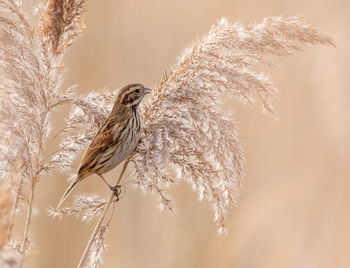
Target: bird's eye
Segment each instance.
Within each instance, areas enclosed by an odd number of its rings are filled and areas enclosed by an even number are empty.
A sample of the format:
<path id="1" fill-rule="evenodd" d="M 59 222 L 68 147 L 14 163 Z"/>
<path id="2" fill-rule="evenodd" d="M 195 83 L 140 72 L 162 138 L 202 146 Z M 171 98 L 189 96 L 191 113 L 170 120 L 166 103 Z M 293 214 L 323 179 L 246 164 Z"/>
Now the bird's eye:
<path id="1" fill-rule="evenodd" d="M 140 92 L 140 89 L 136 89 L 135 92 L 138 93 Z"/>

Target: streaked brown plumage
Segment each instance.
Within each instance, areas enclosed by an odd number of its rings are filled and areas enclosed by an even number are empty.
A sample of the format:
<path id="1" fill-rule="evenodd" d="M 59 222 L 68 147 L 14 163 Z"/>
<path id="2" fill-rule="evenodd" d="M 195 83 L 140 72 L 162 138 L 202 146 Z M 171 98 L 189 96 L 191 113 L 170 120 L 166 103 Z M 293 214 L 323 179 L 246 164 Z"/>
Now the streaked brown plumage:
<path id="1" fill-rule="evenodd" d="M 59 208 L 66 198 L 80 181 L 93 174 L 97 174 L 110 188 L 110 189 L 118 194 L 116 188 L 109 185 L 102 175 L 114 168 L 129 156 L 135 149 L 138 143 L 140 136 L 141 124 L 138 112 L 138 106 L 145 95 L 152 91 L 141 84 L 130 84 L 121 89 L 117 96 L 111 113 L 99 130 L 84 154 L 81 161 L 77 176 L 71 183 L 59 202 L 57 208 Z"/>

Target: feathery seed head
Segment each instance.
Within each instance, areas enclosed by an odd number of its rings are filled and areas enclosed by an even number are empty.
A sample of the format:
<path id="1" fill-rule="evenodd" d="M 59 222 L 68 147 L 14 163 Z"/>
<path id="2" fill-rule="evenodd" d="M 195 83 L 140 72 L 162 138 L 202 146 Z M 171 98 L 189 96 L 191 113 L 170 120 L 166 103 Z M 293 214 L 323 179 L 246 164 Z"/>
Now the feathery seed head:
<path id="1" fill-rule="evenodd" d="M 267 76 L 253 71 L 256 63 L 271 63 L 270 57 L 292 55 L 308 45 L 318 44 L 335 45 L 332 39 L 319 33 L 298 17 L 275 17 L 264 19 L 261 23 L 244 26 L 224 19 L 217 25 L 212 27 L 208 34 L 198 39 L 186 50 L 155 89 L 149 104 L 142 107 L 143 125 L 140 142 L 130 157 L 134 165 L 132 172 L 135 184 L 148 193 L 158 195 L 162 206 L 174 212 L 174 200 L 166 194 L 165 188 L 181 181 L 188 181 L 201 199 L 206 199 L 211 204 L 220 233 L 224 231 L 224 223 L 226 212 L 231 205 L 235 205 L 238 191 L 244 176 L 244 155 L 238 137 L 238 124 L 222 109 L 222 100 L 228 96 L 251 105 L 257 100 L 261 101 L 264 111 L 275 114 L 272 102 L 278 92 Z M 62 90 L 63 66 L 63 56 L 66 50 L 82 30 L 85 0 L 47 0 L 43 6 L 39 31 L 35 31 L 20 12 L 20 1 L 0 0 L 1 41 L 0 52 L 0 68 L 3 84 L 0 91 L 0 179 L 5 179 L 17 170 L 17 160 L 21 158 L 19 185 L 23 182 L 34 184 L 45 174 L 55 167 L 68 168 L 75 157 L 95 135 L 96 131 L 108 117 L 114 99 L 114 111 L 121 111 L 112 117 L 130 118 L 131 111 L 136 109 L 149 90 L 140 84 L 129 84 L 117 92 L 105 90 L 91 93 L 87 96 L 77 96 L 74 89 Z M 75 106 L 68 124 L 61 133 L 65 135 L 58 149 L 49 159 L 45 159 L 44 152 L 50 133 L 50 115 L 54 108 L 64 103 L 71 103 Z M 86 197 L 79 207 L 73 204 L 73 210 L 61 210 L 60 214 L 83 214 L 83 218 L 99 214 L 102 202 Z M 179 176 L 173 176 L 172 166 L 178 171 Z"/>
<path id="2" fill-rule="evenodd" d="M 164 190 L 169 186 L 184 181 L 190 183 L 201 199 L 205 199 L 211 204 L 220 233 L 225 232 L 224 224 L 226 213 L 231 206 L 235 206 L 239 189 L 244 177 L 244 157 L 241 143 L 238 138 L 238 126 L 230 114 L 222 109 L 223 98 L 232 97 L 246 104 L 252 105 L 255 101 L 260 100 L 264 110 L 276 116 L 272 102 L 277 95 L 277 90 L 266 74 L 254 72 L 254 65 L 258 63 L 272 64 L 270 57 L 292 55 L 310 44 L 334 45 L 333 39 L 323 35 L 304 22 L 302 18 L 294 17 L 275 17 L 266 19 L 259 24 L 252 24 L 245 27 L 238 23 L 230 24 L 227 19 L 222 19 L 218 25 L 212 27 L 208 34 L 196 40 L 189 48 L 184 51 L 176 64 L 172 66 L 158 86 L 154 90 L 149 103 L 142 107 L 143 127 L 139 144 L 130 157 L 134 165 L 132 171 L 135 184 L 146 193 L 158 195 L 162 207 L 168 208 L 170 212 L 174 213 L 174 201 Z M 100 107 L 108 103 L 115 96 L 115 92 L 103 90 L 95 97 L 80 97 L 77 104 L 82 106 L 80 113 L 72 115 L 70 122 L 80 131 L 84 129 L 83 140 L 79 134 L 69 140 L 80 145 L 82 140 L 86 142 L 93 137 L 93 131 L 108 114 L 108 108 L 102 111 Z M 119 93 L 115 105 L 118 109 L 124 107 L 117 105 L 120 100 L 128 101 L 127 95 L 142 85 L 135 84 L 124 87 Z M 173 168 L 177 171 L 178 176 L 174 176 Z M 72 152 L 75 156 L 78 149 Z"/>

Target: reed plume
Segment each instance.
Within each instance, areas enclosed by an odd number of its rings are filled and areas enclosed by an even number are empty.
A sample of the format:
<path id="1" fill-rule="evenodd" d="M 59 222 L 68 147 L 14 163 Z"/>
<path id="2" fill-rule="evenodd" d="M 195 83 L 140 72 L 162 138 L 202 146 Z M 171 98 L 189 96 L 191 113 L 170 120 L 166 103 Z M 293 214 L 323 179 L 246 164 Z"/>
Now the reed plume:
<path id="1" fill-rule="evenodd" d="M 257 100 L 261 102 L 263 111 L 277 118 L 272 102 L 279 94 L 265 73 L 258 73 L 253 70 L 254 64 L 261 63 L 272 65 L 271 56 L 290 56 L 309 45 L 320 44 L 335 46 L 331 37 L 323 35 L 309 25 L 300 17 L 275 17 L 264 19 L 262 23 L 254 24 L 244 27 L 238 23 L 230 24 L 227 19 L 222 19 L 217 25 L 212 27 L 208 34 L 198 39 L 184 51 L 176 64 L 170 68 L 154 91 L 148 104 L 141 106 L 143 118 L 143 132 L 138 146 L 127 162 L 133 163 L 131 170 L 134 184 L 148 194 L 158 194 L 161 209 L 166 208 L 173 214 L 175 201 L 165 193 L 165 188 L 186 180 L 198 194 L 200 200 L 204 198 L 211 204 L 219 233 L 225 233 L 225 216 L 228 208 L 236 204 L 238 192 L 244 177 L 244 157 L 241 144 L 238 138 L 238 127 L 232 116 L 222 110 L 223 98 L 229 96 L 251 106 Z M 88 142 L 96 129 L 106 117 L 110 109 L 112 100 L 115 96 L 113 91 L 105 90 L 91 93 L 86 97 L 80 97 L 79 102 L 81 109 L 73 109 L 68 125 L 76 129 L 83 130 L 77 135 L 67 137 L 61 144 L 63 157 L 69 152 L 71 158 L 79 151 L 79 147 Z M 87 253 L 95 240 L 106 211 L 113 200 L 111 196 L 102 213 L 78 267 L 82 267 Z M 64 210 L 51 211 L 59 215 L 64 214 Z M 107 109 L 101 109 L 98 104 L 100 100 Z M 92 201 L 89 208 L 94 210 Z M 72 210 L 80 210 L 73 205 Z"/>
<path id="2" fill-rule="evenodd" d="M 244 158 L 241 145 L 238 139 L 238 127 L 232 116 L 222 111 L 222 99 L 227 95 L 251 106 L 256 100 L 261 102 L 263 111 L 277 117 L 271 101 L 279 94 L 265 73 L 254 73 L 253 66 L 258 63 L 272 65 L 271 56 L 290 56 L 309 45 L 319 44 L 334 45 L 331 38 L 323 35 L 309 25 L 300 17 L 274 17 L 264 19 L 262 23 L 243 26 L 238 23 L 231 24 L 224 17 L 217 25 L 212 27 L 208 34 L 198 39 L 181 54 L 176 65 L 170 68 L 160 83 L 155 89 L 148 104 L 141 107 L 144 118 L 144 130 L 138 147 L 130 158 L 135 166 L 131 170 L 135 184 L 147 193 L 159 195 L 161 206 L 173 211 L 174 200 L 165 193 L 164 188 L 184 180 L 190 183 L 201 199 L 206 198 L 212 206 L 220 232 L 224 231 L 224 221 L 227 208 L 235 204 L 238 191 L 244 176 L 243 166 Z M 97 102 L 102 101 L 104 107 L 111 107 L 109 100 L 114 98 L 114 92 L 105 90 L 91 93 L 85 98 L 81 97 L 82 110 L 74 110 L 68 124 L 86 130 L 80 134 L 66 139 L 61 146 L 77 147 L 92 136 L 95 129 L 107 115 L 109 109 L 99 109 Z M 173 176 L 173 171 L 177 171 L 177 175 Z"/>
<path id="3" fill-rule="evenodd" d="M 269 56 L 284 56 L 291 55 L 309 44 L 318 44 L 333 45 L 332 39 L 321 34 L 307 24 L 299 17 L 274 17 L 264 19 L 262 23 L 254 24 L 244 27 L 238 23 L 231 24 L 224 18 L 217 25 L 212 27 L 209 34 L 197 40 L 183 52 L 176 65 L 171 68 L 158 87 L 149 105 L 145 107 L 145 124 L 143 137 L 133 156 L 134 167 L 132 171 L 137 185 L 149 193 L 158 193 L 162 205 L 172 210 L 172 200 L 164 195 L 162 187 L 184 180 L 190 183 L 201 199 L 206 198 L 212 206 L 220 232 L 224 232 L 224 221 L 227 208 L 235 204 L 238 191 L 244 176 L 243 167 L 244 159 L 241 145 L 238 139 L 238 127 L 233 118 L 222 111 L 222 99 L 228 95 L 250 105 L 257 99 L 262 103 L 263 111 L 276 116 L 272 102 L 277 95 L 277 90 L 264 73 L 256 73 L 251 69 L 255 63 L 270 63 Z M 169 167 L 175 167 L 178 173 L 176 177 L 170 178 Z"/>
<path id="4" fill-rule="evenodd" d="M 19 253 L 24 257 L 30 247 L 29 231 L 32 214 L 35 187 L 39 180 L 54 168 L 62 165 L 62 161 L 52 161 L 57 153 L 56 151 L 46 158 L 52 126 L 50 120 L 51 115 L 57 107 L 71 100 L 73 89 L 63 90 L 62 86 L 64 69 L 63 56 L 67 49 L 80 33 L 83 26 L 84 2 L 77 0 L 73 1 L 55 0 L 42 1 L 39 6 L 40 22 L 37 26 L 31 24 L 21 8 L 21 1 L 7 0 L 0 0 L 0 73 L 2 84 L 0 90 L 1 103 L 0 112 L 0 178 L 4 185 L 8 184 L 9 179 L 15 172 L 17 178 L 13 192 L 15 199 L 13 211 L 27 210 L 27 214 Z M 24 265 L 22 260 L 20 266 Z"/>

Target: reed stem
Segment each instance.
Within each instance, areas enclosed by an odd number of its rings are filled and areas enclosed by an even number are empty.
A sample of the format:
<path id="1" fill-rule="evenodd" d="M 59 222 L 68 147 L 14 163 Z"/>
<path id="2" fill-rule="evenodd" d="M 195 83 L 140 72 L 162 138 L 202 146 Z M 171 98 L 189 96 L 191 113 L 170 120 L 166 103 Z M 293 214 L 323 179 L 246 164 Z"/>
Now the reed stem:
<path id="1" fill-rule="evenodd" d="M 84 263 L 86 259 L 97 234 L 99 229 L 101 226 L 104 219 L 111 204 L 113 200 L 115 195 L 113 191 L 108 201 L 105 206 L 103 211 L 98 221 L 90 238 L 83 254 L 77 267 L 78 268 L 82 268 Z M 123 168 L 118 179 L 116 183 L 116 185 L 119 185 L 124 174 L 129 163 L 129 160 L 128 160 L 124 163 Z"/>
<path id="2" fill-rule="evenodd" d="M 10 241 L 13 227 L 14 227 L 14 224 L 16 215 L 16 211 L 18 207 L 20 196 L 22 192 L 23 184 L 23 175 L 18 186 L 16 193 L 15 201 L 13 205 L 10 217 L 11 221 L 8 231 L 8 241 Z"/>
<path id="3" fill-rule="evenodd" d="M 34 192 L 36 183 L 35 182 L 32 184 L 31 191 L 27 213 L 26 220 L 24 233 L 20 251 L 22 256 L 21 255 L 21 260 L 19 266 L 21 268 L 23 267 L 24 258 L 26 245 L 28 240 L 29 227 L 31 220 L 32 212 L 32 208 L 34 196 Z"/>

